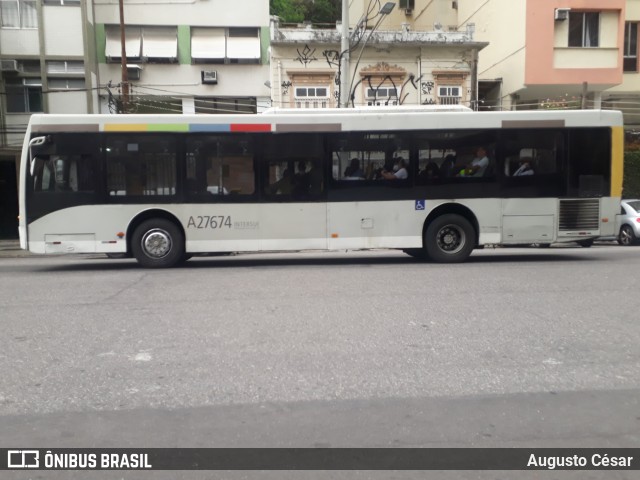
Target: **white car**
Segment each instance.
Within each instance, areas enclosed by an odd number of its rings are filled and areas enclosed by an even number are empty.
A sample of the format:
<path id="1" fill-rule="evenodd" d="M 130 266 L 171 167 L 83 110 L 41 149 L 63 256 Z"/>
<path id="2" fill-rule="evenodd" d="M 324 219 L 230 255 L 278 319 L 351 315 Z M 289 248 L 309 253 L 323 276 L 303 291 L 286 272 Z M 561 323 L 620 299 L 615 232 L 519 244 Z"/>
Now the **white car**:
<path id="1" fill-rule="evenodd" d="M 632 245 L 640 240 L 640 200 L 636 199 L 627 199 L 621 201 L 621 209 L 620 214 L 616 215 L 616 230 L 618 234 L 616 239 L 620 245 L 628 246 Z"/>

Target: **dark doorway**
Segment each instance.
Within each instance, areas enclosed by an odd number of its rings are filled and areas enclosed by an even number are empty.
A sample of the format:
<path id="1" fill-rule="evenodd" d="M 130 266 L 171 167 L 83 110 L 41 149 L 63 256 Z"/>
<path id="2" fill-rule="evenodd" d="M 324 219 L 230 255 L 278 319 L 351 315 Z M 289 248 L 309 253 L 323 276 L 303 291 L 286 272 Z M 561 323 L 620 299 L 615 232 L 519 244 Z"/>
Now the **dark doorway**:
<path id="1" fill-rule="evenodd" d="M 13 158 L 8 159 L 0 158 L 0 239 L 14 239 L 18 237 L 18 189 L 16 175 L 16 165 Z"/>
<path id="2" fill-rule="evenodd" d="M 502 79 L 498 79 L 494 80 L 479 80 L 478 85 L 478 111 L 498 111 L 502 109 L 502 101 L 501 97 L 502 85 Z"/>

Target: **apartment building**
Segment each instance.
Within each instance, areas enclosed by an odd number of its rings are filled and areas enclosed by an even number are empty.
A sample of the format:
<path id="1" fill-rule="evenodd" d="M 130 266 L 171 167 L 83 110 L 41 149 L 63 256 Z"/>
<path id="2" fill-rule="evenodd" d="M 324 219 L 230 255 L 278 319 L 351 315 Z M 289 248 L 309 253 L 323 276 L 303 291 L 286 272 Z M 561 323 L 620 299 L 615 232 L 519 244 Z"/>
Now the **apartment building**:
<path id="1" fill-rule="evenodd" d="M 236 3 L 219 0 L 141 0 L 129 3 L 125 0 L 124 12 L 127 74 L 131 89 L 127 113 L 231 113 L 235 112 L 254 113 L 268 107 L 270 90 L 263 84 L 268 80 L 269 4 L 268 0 L 246 0 Z M 113 112 L 121 108 L 112 95 L 120 93 L 114 86 L 122 82 L 120 20 L 117 0 L 94 0 L 96 38 L 99 81 L 104 88 L 100 91 L 100 110 Z"/>
<path id="2" fill-rule="evenodd" d="M 92 93 L 97 85 L 96 70 L 92 48 L 94 44 L 91 27 L 92 11 L 88 3 L 78 0 L 1 0 L 0 5 L 0 236 L 15 236 L 17 225 L 17 181 L 18 161 L 25 129 L 31 114 L 37 112 L 88 113 L 95 111 L 97 104 Z"/>
<path id="3" fill-rule="evenodd" d="M 348 49 L 341 48 L 342 25 L 284 25 L 276 17 L 271 20 L 271 98 L 274 106 L 301 108 L 330 107 L 339 105 L 340 88 L 348 88 L 349 106 L 395 105 L 456 104 L 474 106 L 477 98 L 475 75 L 477 53 L 488 44 L 475 41 L 473 25 L 469 24 L 458 30 L 456 3 L 449 0 L 403 0 L 392 2 L 371 2 L 363 0 L 350 1 L 349 17 L 350 35 Z M 350 57 L 348 71 L 342 72 L 341 60 L 347 51 Z"/>
<path id="4" fill-rule="evenodd" d="M 632 127 L 640 127 L 640 66 L 638 60 L 638 41 L 640 18 L 640 0 L 626 0 L 624 35 L 622 41 L 622 83 L 615 86 L 603 93 L 603 102 L 609 107 L 623 111 L 625 116 L 625 125 Z"/>
<path id="5" fill-rule="evenodd" d="M 613 90 L 624 84 L 623 71 L 623 54 L 625 50 L 625 23 L 627 4 L 639 2 L 619 0 L 458 0 L 458 22 L 461 27 L 471 23 L 475 25 L 476 38 L 489 44 L 480 54 L 478 70 L 480 109 L 561 108 L 581 106 L 584 97 L 588 108 L 599 108 Z M 638 41 L 630 40 L 635 49 Z"/>
<path id="6" fill-rule="evenodd" d="M 123 0 L 125 33 L 126 65 L 129 95 L 123 103 L 119 0 L 0 0 L 0 236 L 15 236 L 17 231 L 17 177 L 20 152 L 26 126 L 32 113 L 115 113 L 125 111 L 131 113 L 197 113 L 258 112 L 270 106 L 270 89 L 264 85 L 269 77 L 269 0 L 243 0 L 241 4 L 222 0 Z"/>

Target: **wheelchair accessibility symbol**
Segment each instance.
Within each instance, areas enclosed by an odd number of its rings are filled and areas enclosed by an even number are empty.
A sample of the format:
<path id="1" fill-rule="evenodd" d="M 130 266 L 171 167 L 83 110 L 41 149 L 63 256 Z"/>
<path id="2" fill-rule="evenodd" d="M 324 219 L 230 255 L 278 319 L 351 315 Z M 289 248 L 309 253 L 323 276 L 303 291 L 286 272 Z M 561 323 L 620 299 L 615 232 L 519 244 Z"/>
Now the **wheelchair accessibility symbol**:
<path id="1" fill-rule="evenodd" d="M 415 210 L 425 210 L 425 205 L 426 201 L 424 200 L 416 200 L 415 203 Z"/>

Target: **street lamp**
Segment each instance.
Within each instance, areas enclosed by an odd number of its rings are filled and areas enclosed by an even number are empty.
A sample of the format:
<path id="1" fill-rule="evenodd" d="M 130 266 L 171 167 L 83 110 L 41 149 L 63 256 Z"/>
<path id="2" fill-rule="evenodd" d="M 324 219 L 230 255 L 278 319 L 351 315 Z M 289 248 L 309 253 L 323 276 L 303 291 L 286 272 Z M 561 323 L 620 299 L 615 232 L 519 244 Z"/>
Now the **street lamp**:
<path id="1" fill-rule="evenodd" d="M 348 99 L 351 95 L 351 90 L 353 87 L 353 83 L 358 66 L 364 50 L 373 33 L 378 27 L 384 18 L 386 16 L 391 13 L 394 8 L 396 4 L 393 2 L 386 2 L 379 11 L 378 15 L 379 17 L 374 27 L 370 30 L 368 35 L 366 39 L 363 43 L 354 69 L 354 74 L 351 81 L 347 95 L 347 107 L 348 105 Z"/>
<path id="2" fill-rule="evenodd" d="M 346 108 L 348 105 L 351 87 L 347 89 L 349 82 L 349 58 L 351 49 L 350 44 L 349 25 L 348 8 L 349 0 L 342 0 L 342 22 L 341 45 L 341 52 L 339 56 L 339 81 L 340 91 L 338 106 Z M 360 56 L 373 31 L 378 27 L 384 17 L 392 12 L 395 6 L 395 2 L 386 2 L 378 12 L 378 16 L 380 17 L 363 44 Z M 352 80 L 351 86 L 354 84 Z"/>
<path id="3" fill-rule="evenodd" d="M 386 2 L 380 10 L 379 13 L 381 15 L 387 15 L 391 13 L 395 6 L 395 2 Z"/>

